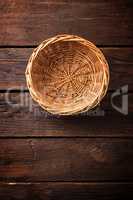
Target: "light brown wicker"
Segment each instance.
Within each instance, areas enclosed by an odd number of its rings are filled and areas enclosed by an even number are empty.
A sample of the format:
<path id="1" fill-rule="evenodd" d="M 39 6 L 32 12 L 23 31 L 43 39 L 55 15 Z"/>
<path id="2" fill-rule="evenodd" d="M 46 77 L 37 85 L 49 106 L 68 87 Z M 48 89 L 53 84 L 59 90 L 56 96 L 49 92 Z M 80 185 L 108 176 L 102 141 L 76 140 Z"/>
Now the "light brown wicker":
<path id="1" fill-rule="evenodd" d="M 42 42 L 33 52 L 29 60 L 26 71 L 26 78 L 28 87 L 31 95 L 34 100 L 38 102 L 40 106 L 50 113 L 62 115 L 70 115 L 78 113 L 84 112 L 95 107 L 99 103 L 106 93 L 108 87 L 109 79 L 109 68 L 105 58 L 103 54 L 95 45 L 83 38 L 73 35 L 58 35 Z"/>

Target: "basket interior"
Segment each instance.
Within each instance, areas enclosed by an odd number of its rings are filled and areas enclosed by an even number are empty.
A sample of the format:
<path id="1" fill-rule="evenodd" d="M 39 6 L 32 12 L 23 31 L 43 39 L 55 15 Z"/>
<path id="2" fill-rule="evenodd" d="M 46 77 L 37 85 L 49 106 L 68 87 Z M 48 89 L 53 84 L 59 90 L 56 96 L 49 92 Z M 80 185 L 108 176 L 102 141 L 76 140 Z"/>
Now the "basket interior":
<path id="1" fill-rule="evenodd" d="M 89 105 L 91 107 L 96 100 L 99 96 L 103 88 L 103 83 L 104 75 L 103 64 L 97 55 L 95 51 L 88 47 L 89 46 L 84 45 L 77 41 L 61 41 L 52 43 L 38 51 L 37 54 L 33 60 L 31 72 L 32 86 L 41 103 L 48 109 L 57 113 L 62 113 L 74 111 L 79 111 L 83 109 Z"/>

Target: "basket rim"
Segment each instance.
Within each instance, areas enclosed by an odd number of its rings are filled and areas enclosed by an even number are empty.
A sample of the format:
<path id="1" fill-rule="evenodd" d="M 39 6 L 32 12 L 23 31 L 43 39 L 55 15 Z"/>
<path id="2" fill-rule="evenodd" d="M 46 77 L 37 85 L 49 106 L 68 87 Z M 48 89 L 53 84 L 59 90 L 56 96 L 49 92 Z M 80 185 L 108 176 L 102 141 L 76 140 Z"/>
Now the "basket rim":
<path id="1" fill-rule="evenodd" d="M 98 105 L 101 100 L 102 100 L 106 93 L 109 85 L 110 75 L 109 70 L 109 66 L 105 57 L 101 50 L 97 47 L 91 42 L 81 37 L 75 35 L 61 34 L 53 37 L 48 38 L 48 39 L 43 41 L 38 47 L 34 49 L 30 57 L 27 65 L 26 72 L 25 71 L 27 85 L 29 90 L 30 94 L 35 101 L 38 102 L 39 105 L 48 112 L 53 114 L 66 115 L 73 115 L 73 114 L 85 112 L 93 108 Z M 94 105 L 82 106 L 82 108 L 77 110 L 72 110 L 67 112 L 63 112 L 59 111 L 57 113 L 43 104 L 45 103 L 39 100 L 40 96 L 38 92 L 36 91 L 35 90 L 33 86 L 33 81 L 31 76 L 31 72 L 33 65 L 32 65 L 37 56 L 39 52 L 50 44 L 52 44 L 56 42 L 64 41 L 63 39 L 65 39 L 65 41 L 75 41 L 81 42 L 82 46 L 83 44 L 84 46 L 86 41 L 87 46 L 90 45 L 89 48 L 94 48 L 95 51 L 96 49 L 98 53 L 97 57 L 99 60 L 99 55 L 101 56 L 102 54 L 102 58 L 106 64 L 106 69 L 105 67 L 103 68 L 104 74 L 103 86 L 101 90 L 101 96 L 100 98 L 96 98 L 94 102 L 95 102 Z M 105 85 L 105 81 L 106 79 L 106 83 Z M 100 61 L 102 62 L 101 59 Z M 104 92 L 103 90 L 104 87 Z M 106 88 L 105 86 L 106 84 Z"/>

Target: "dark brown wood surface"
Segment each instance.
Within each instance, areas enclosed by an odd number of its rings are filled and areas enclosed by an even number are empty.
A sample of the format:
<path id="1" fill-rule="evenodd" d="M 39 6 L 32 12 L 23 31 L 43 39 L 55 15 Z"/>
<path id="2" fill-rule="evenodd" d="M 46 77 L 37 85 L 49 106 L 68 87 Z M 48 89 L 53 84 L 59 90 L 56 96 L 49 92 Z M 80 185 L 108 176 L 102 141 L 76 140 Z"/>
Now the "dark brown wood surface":
<path id="1" fill-rule="evenodd" d="M 64 33 L 77 34 L 83 36 L 99 45 L 128 45 L 133 44 L 133 25 L 132 21 L 133 15 L 133 4 L 132 0 L 124 1 L 126 0 L 108 0 L 110 1 L 103 0 L 97 1 L 99 0 L 73 0 L 69 1 L 65 0 L 50 0 L 46 1 L 38 0 L 37 1 L 31 0 L 5 0 L 0 2 L 0 28 L 0 41 L 1 45 L 35 45 L 39 43 L 44 39 L 51 36 L 58 34 Z"/>
<path id="2" fill-rule="evenodd" d="M 47 137 L 47 136 L 56 137 L 74 137 L 78 136 L 83 137 L 104 137 L 102 136 L 111 137 L 126 136 L 133 137 L 132 130 L 133 126 L 132 121 L 133 104 L 132 106 L 133 99 L 133 95 L 132 93 L 128 95 L 128 104 L 129 102 L 128 108 L 129 112 L 127 116 L 123 114 L 114 109 L 111 103 L 111 97 L 114 93 L 108 93 L 104 99 L 98 107 L 92 111 L 84 114 L 71 117 L 65 117 L 53 116 L 47 113 L 42 109 L 38 105 L 37 103 L 33 102 L 28 92 L 20 93 L 13 93 L 15 92 L 9 94 L 5 93 L 0 94 L 0 116 L 1 120 L 0 131 L 0 137 L 33 137 L 31 136 L 38 137 L 42 136 Z M 117 96 L 114 101 L 115 105 L 121 106 L 122 96 Z"/>
<path id="3" fill-rule="evenodd" d="M 7 0 L 1 0 L 0 3 L 0 200 L 89 200 L 110 200 L 133 199 L 133 89 L 133 1 L 131 0 L 71 0 Z M 49 115 L 38 106 L 31 98 L 27 89 L 25 78 L 25 70 L 29 57 L 33 50 L 40 42 L 49 37 L 63 33 L 76 34 L 82 36 L 96 44 L 103 52 L 109 64 L 110 70 L 110 83 L 108 93 L 99 106 L 87 114 L 68 117 L 62 117 Z M 127 114 L 121 113 L 115 108 L 121 108 L 123 104 Z M 122 92 L 123 86 L 128 86 L 128 91 Z"/>
<path id="4" fill-rule="evenodd" d="M 109 182 L 101 183 L 56 183 L 58 182 L 54 183 L 49 182 L 51 183 L 22 183 L 18 184 L 10 183 L 0 184 L 0 199 L 8 200 L 11 199 L 15 199 L 28 200 L 30 199 L 35 200 L 39 199 L 40 200 L 44 199 L 47 200 L 78 200 L 86 200 L 90 199 L 93 200 L 105 200 L 110 199 L 108 200 L 132 199 L 133 197 L 133 184 L 131 183 L 107 183 Z"/>
<path id="5" fill-rule="evenodd" d="M 28 181 L 92 181 L 132 181 L 133 173 L 133 139 L 122 139 L 116 138 L 112 139 L 100 138 L 46 138 L 44 139 L 0 139 L 1 148 L 0 149 L 0 181 L 6 180 L 10 182 L 15 181 L 21 181 L 19 182 Z"/>

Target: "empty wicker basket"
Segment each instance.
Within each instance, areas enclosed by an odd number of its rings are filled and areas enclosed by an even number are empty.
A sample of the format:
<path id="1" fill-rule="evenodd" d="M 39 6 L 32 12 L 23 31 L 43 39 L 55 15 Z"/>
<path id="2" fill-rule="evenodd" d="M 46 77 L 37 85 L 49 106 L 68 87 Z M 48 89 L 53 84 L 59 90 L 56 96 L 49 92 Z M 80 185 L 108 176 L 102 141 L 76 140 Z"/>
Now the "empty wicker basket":
<path id="1" fill-rule="evenodd" d="M 80 37 L 72 35 L 59 35 L 52 38 L 46 40 L 41 43 L 33 52 L 29 60 L 26 71 L 26 75 L 27 83 L 30 93 L 34 100 L 38 102 L 40 106 L 49 112 L 54 114 L 65 115 L 70 115 L 86 111 L 96 106 L 101 100 L 104 96 L 107 90 L 109 81 L 109 70 L 108 65 L 104 56 L 100 50 L 96 46 L 90 42 Z"/>

